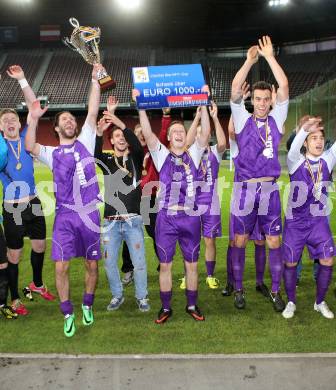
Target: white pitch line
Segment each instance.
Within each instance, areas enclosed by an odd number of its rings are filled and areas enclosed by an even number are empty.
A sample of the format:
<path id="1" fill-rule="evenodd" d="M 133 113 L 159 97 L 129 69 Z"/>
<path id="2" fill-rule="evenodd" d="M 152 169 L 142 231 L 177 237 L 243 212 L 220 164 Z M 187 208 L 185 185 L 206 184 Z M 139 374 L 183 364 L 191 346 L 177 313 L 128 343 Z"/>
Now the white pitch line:
<path id="1" fill-rule="evenodd" d="M 164 360 L 204 360 L 253 359 L 288 359 L 307 358 L 311 359 L 318 358 L 336 358 L 336 352 L 330 353 L 282 353 L 260 354 L 147 354 L 128 354 L 130 355 L 125 354 L 119 355 L 115 354 L 98 355 L 80 354 L 76 355 L 60 354 L 46 354 L 4 353 L 0 353 L 0 358 L 27 359 L 93 359 L 91 360 L 99 359 L 122 360 L 155 360 L 159 359 Z"/>

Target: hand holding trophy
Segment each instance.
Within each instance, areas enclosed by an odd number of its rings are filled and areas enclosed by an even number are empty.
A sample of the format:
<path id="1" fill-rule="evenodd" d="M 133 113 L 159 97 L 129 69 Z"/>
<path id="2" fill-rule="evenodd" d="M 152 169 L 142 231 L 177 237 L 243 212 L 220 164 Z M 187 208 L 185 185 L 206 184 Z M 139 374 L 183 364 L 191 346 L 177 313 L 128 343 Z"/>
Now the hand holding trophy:
<path id="1" fill-rule="evenodd" d="M 74 51 L 78 52 L 84 59 L 88 63 L 92 65 L 96 64 L 100 64 L 100 54 L 98 45 L 100 41 L 101 32 L 99 27 L 80 26 L 78 20 L 72 17 L 69 20 L 70 23 L 74 28 L 70 38 L 64 38 L 63 41 L 66 45 Z M 103 67 L 98 72 L 98 81 L 100 85 L 102 91 L 109 89 L 114 89 L 116 86 L 116 82 L 107 73 Z"/>

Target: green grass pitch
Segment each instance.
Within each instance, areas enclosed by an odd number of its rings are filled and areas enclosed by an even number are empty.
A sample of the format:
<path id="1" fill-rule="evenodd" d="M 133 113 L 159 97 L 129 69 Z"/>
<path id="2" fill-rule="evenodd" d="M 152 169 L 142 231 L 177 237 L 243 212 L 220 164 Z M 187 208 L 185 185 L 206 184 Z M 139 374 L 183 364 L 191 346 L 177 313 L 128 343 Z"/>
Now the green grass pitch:
<path id="1" fill-rule="evenodd" d="M 297 291 L 297 311 L 295 317 L 290 320 L 283 319 L 281 314 L 274 312 L 271 302 L 255 292 L 254 246 L 251 242 L 248 247 L 245 275 L 245 282 L 247 305 L 245 310 L 239 311 L 234 308 L 232 297 L 222 297 L 221 291 L 226 279 L 226 259 L 228 216 L 230 190 L 225 188 L 222 201 L 223 238 L 217 239 L 217 260 L 216 275 L 222 284 L 219 290 L 209 290 L 205 284 L 204 244 L 202 244 L 199 266 L 199 305 L 206 317 L 206 321 L 201 323 L 196 322 L 185 313 L 185 296 L 183 291 L 179 289 L 179 279 L 182 275 L 182 260 L 179 249 L 174 260 L 173 271 L 173 316 L 166 324 L 159 326 L 153 322 L 160 307 L 157 264 L 151 240 L 146 238 L 146 255 L 148 270 L 148 280 L 151 311 L 143 314 L 138 310 L 135 301 L 133 284 L 125 289 L 125 302 L 117 312 L 107 312 L 106 307 L 111 297 L 105 274 L 103 261 L 100 262 L 100 274 L 94 307 L 95 323 L 90 327 L 84 327 L 81 322 L 81 302 L 83 291 L 84 269 L 81 258 L 71 261 L 71 297 L 75 308 L 77 331 L 73 338 L 67 339 L 63 333 L 63 318 L 59 310 L 58 301 L 48 302 L 37 296 L 33 302 L 24 301 L 31 314 L 26 317 L 21 317 L 15 321 L 7 321 L 0 317 L 1 335 L 0 342 L 0 351 L 17 353 L 118 354 L 181 353 L 261 353 L 284 352 L 331 352 L 336 350 L 335 320 L 327 320 L 313 310 L 315 287 L 312 276 L 312 264 L 305 252 L 303 260 L 303 270 L 302 281 Z M 50 239 L 52 230 L 53 214 L 47 217 L 48 241 L 44 270 L 44 281 L 55 294 L 54 273 L 53 263 L 50 259 Z M 29 259 L 30 245 L 26 240 L 24 253 L 20 265 L 20 290 L 31 280 L 31 268 Z M 36 167 L 37 182 L 52 179 L 50 174 L 44 167 Z M 220 176 L 225 178 L 225 182 L 232 182 L 232 175 L 226 165 L 221 167 Z M 336 310 L 336 304 L 333 292 L 334 282 L 326 298 L 331 308 Z M 331 217 L 333 231 L 335 231 L 335 212 Z M 270 284 L 268 268 L 266 274 L 266 284 Z M 284 175 L 279 179 L 287 183 L 288 179 Z"/>

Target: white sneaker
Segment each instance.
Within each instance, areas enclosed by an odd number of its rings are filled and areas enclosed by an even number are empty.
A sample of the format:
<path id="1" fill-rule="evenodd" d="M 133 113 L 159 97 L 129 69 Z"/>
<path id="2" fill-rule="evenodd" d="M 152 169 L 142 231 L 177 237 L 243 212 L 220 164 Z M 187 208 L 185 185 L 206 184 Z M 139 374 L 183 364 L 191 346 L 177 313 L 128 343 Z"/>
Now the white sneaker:
<path id="1" fill-rule="evenodd" d="M 110 302 L 108 306 L 107 305 L 107 310 L 110 311 L 118 310 L 120 306 L 121 306 L 124 301 L 125 300 L 123 296 L 121 297 L 113 297 Z"/>
<path id="2" fill-rule="evenodd" d="M 285 309 L 283 310 L 282 315 L 285 319 L 289 319 L 293 317 L 296 310 L 296 305 L 291 301 L 290 300 L 287 304 Z"/>
<path id="3" fill-rule="evenodd" d="M 150 306 L 148 302 L 148 298 L 144 298 L 140 299 L 137 299 L 137 303 L 140 311 L 142 312 L 146 312 L 150 310 Z"/>
<path id="4" fill-rule="evenodd" d="M 334 314 L 333 313 L 329 308 L 326 302 L 324 301 L 323 300 L 320 304 L 314 303 L 314 310 L 321 313 L 325 318 L 332 319 L 334 318 Z"/>

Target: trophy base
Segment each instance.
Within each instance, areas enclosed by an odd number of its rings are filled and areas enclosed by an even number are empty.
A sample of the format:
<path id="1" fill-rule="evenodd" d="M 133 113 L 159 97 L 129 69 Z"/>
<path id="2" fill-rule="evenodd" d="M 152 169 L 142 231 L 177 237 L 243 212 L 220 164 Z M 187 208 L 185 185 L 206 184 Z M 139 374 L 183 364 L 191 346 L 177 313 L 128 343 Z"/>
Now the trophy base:
<path id="1" fill-rule="evenodd" d="M 101 90 L 104 91 L 109 89 L 113 89 L 116 88 L 116 84 L 115 80 L 113 80 L 110 76 L 106 76 L 104 77 L 98 80 L 98 81 L 100 85 Z"/>

